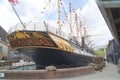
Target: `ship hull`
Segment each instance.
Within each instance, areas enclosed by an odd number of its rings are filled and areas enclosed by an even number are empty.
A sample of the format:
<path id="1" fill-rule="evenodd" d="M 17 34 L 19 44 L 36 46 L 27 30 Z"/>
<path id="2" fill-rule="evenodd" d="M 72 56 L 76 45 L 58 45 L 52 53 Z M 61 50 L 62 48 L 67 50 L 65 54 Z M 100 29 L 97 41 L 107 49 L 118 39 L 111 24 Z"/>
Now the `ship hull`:
<path id="1" fill-rule="evenodd" d="M 56 35 L 51 34 L 47 32 L 33 31 L 28 31 L 27 30 L 23 31 L 15 32 L 9 35 L 8 38 L 9 41 L 12 48 L 17 50 L 21 53 L 26 55 L 27 56 L 36 63 L 36 69 L 42 69 L 46 67 L 46 66 L 53 65 L 57 67 L 57 68 L 68 67 L 73 67 L 84 66 L 91 62 L 92 61 L 92 57 L 90 56 L 88 56 L 80 54 L 81 53 L 81 49 L 80 45 L 73 43 L 60 37 Z"/>
<path id="2" fill-rule="evenodd" d="M 58 68 L 63 68 L 68 67 L 66 68 L 70 67 L 68 68 L 72 67 L 85 66 L 92 61 L 92 57 L 78 54 L 73 53 L 65 51 L 58 50 L 45 48 L 29 49 L 25 49 L 26 48 L 22 49 L 18 49 L 19 52 L 23 53 L 31 59 L 36 63 L 36 69 L 43 69 L 48 66 L 53 65 L 57 67 Z"/>

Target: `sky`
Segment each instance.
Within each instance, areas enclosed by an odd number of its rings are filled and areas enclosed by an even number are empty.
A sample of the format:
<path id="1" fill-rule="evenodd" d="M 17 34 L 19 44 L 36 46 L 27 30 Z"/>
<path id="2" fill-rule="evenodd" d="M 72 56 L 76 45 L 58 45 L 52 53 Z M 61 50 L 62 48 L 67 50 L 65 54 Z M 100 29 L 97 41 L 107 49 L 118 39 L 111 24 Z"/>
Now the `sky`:
<path id="1" fill-rule="evenodd" d="M 102 46 L 107 44 L 109 39 L 110 40 L 113 39 L 113 38 L 99 10 L 95 2 L 95 0 L 61 0 L 62 4 L 63 6 L 64 4 L 64 11 L 63 9 L 59 10 L 61 11 L 61 16 L 63 16 L 65 17 L 65 15 L 69 16 L 69 2 L 71 2 L 72 6 L 73 16 L 75 11 L 82 20 L 84 24 L 87 28 L 88 34 L 91 35 L 96 35 L 89 38 L 91 40 L 93 45 L 96 46 Z M 16 10 L 18 14 L 23 22 L 31 22 L 29 21 L 35 22 L 39 22 L 44 20 L 48 22 L 52 25 L 57 26 L 57 3 L 56 1 L 58 0 L 18 0 L 19 2 L 14 7 Z M 8 33 L 10 28 L 10 27 L 18 23 L 20 23 L 17 17 L 11 7 L 8 1 L 9 0 L 0 0 L 0 24 Z M 65 31 L 69 28 L 67 27 L 66 26 L 63 30 Z M 61 17 L 61 20 L 64 21 L 64 19 L 66 18 Z M 80 9 L 80 8 L 82 8 L 81 12 Z M 66 13 L 63 13 L 64 12 Z"/>

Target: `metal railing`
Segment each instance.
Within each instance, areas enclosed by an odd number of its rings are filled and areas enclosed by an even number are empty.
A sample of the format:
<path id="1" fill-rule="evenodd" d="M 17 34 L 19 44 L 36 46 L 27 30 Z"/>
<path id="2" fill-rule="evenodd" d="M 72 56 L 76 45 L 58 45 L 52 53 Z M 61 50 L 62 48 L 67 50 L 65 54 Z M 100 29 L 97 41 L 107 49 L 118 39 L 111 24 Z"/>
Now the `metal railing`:
<path id="1" fill-rule="evenodd" d="M 59 35 L 58 32 L 58 28 L 57 27 L 53 27 L 53 26 L 47 24 L 46 26 L 44 23 L 24 23 L 24 24 L 26 28 L 22 28 L 24 27 L 20 24 L 17 24 L 11 27 L 8 32 L 9 32 L 9 34 L 16 31 L 24 30 L 37 31 L 48 31 L 56 35 L 58 35 L 63 38 L 67 39 L 68 41 L 69 39 L 69 35 L 68 37 L 69 34 L 62 31 L 61 30 L 61 34 Z"/>

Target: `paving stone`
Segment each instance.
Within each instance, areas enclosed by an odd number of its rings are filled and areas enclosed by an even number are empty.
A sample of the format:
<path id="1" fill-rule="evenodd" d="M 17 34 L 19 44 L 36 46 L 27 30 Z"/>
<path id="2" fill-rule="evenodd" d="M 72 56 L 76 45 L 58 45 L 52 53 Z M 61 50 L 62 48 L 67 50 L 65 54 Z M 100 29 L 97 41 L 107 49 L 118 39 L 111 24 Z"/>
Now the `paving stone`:
<path id="1" fill-rule="evenodd" d="M 104 67 L 102 71 L 97 71 L 94 73 L 93 74 L 85 75 L 78 77 L 76 77 L 64 79 L 61 80 L 120 80 L 120 73 L 118 73 L 118 70 L 117 65 L 112 64 L 110 63 L 106 63 L 106 67 Z"/>

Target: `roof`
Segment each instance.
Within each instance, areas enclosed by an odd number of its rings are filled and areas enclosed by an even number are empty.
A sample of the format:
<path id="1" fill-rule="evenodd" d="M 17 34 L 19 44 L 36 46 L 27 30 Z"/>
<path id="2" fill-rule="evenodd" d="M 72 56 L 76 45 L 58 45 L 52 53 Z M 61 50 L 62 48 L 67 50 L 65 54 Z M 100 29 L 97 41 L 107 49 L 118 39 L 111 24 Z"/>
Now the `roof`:
<path id="1" fill-rule="evenodd" d="M 5 41 L 3 42 L 7 42 L 7 37 L 8 33 L 0 26 L 0 40 Z"/>
<path id="2" fill-rule="evenodd" d="M 98 7 L 100 10 L 104 18 L 104 19 L 108 26 L 114 38 L 119 45 L 120 45 L 120 1 L 116 0 L 96 0 L 96 2 L 98 6 Z"/>

